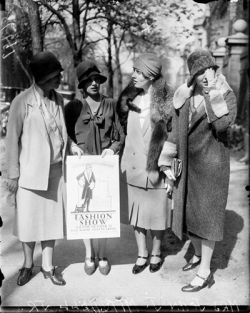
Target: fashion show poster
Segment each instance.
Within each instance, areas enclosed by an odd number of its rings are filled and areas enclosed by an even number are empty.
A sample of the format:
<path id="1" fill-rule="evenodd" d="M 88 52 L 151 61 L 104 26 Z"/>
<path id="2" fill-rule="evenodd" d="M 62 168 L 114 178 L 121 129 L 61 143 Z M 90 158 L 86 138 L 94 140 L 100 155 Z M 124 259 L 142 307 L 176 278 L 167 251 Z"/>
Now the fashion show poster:
<path id="1" fill-rule="evenodd" d="M 67 156 L 66 167 L 67 182 L 66 186 L 67 194 L 67 239 L 107 238 L 116 237 L 120 237 L 120 210 L 119 187 L 119 161 L 118 156 L 107 156 L 103 158 L 100 156 L 88 156 L 90 155 L 79 158 L 76 156 Z"/>

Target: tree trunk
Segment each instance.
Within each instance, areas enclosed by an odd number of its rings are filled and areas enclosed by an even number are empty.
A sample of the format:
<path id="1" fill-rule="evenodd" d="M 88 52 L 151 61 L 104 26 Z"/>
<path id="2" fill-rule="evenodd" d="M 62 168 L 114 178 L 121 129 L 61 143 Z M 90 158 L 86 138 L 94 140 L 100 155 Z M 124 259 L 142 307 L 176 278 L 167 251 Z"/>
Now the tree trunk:
<path id="1" fill-rule="evenodd" d="M 123 83 L 122 78 L 122 74 L 120 60 L 120 45 L 117 44 L 117 39 L 115 33 L 113 33 L 113 37 L 115 49 L 115 61 L 116 67 L 115 69 L 117 77 L 116 94 L 117 99 L 121 93 L 123 88 L 122 83 Z"/>
<path id="2" fill-rule="evenodd" d="M 108 46 L 108 61 L 107 65 L 108 69 L 108 82 L 107 95 L 112 98 L 113 96 L 113 75 L 114 75 L 112 63 L 112 35 L 113 27 L 112 22 L 109 18 L 108 20 L 108 26 L 107 30 L 108 34 L 107 38 Z"/>
<path id="3" fill-rule="evenodd" d="M 39 11 L 39 7 L 37 3 L 32 0 L 26 0 L 26 1 L 28 8 L 28 12 L 30 23 L 32 39 L 32 48 L 33 54 L 35 54 L 42 51 L 43 49 L 43 43 L 41 31 L 41 23 Z"/>

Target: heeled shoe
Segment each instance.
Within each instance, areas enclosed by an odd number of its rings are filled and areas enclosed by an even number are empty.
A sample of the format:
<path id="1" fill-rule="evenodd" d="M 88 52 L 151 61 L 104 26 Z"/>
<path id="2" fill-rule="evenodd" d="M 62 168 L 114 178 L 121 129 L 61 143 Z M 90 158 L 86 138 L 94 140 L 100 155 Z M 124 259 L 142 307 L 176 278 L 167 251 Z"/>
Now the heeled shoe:
<path id="1" fill-rule="evenodd" d="M 146 261 L 143 265 L 139 265 L 135 264 L 132 269 L 132 273 L 135 274 L 141 273 L 147 266 L 148 265 L 147 261 L 148 259 L 148 255 L 147 257 L 141 256 L 136 257 L 139 258 L 146 259 Z"/>
<path id="2" fill-rule="evenodd" d="M 156 257 L 160 258 L 160 261 L 157 263 L 150 263 L 149 269 L 151 273 L 152 272 L 153 273 L 158 271 L 161 267 L 163 263 L 163 259 L 161 254 L 159 255 L 151 255 L 151 257 Z"/>
<path id="3" fill-rule="evenodd" d="M 87 275 L 91 275 L 95 272 L 97 267 L 96 268 L 95 258 L 93 257 L 86 257 L 85 260 L 84 268 L 85 272 Z M 94 264 L 88 265 L 86 262 L 86 260 L 90 261 Z"/>
<path id="4" fill-rule="evenodd" d="M 200 278 L 204 281 L 202 285 L 200 286 L 195 286 L 191 284 L 189 284 L 185 286 L 181 289 L 184 292 L 197 292 L 206 287 L 211 288 L 211 287 L 215 282 L 214 278 L 212 273 L 210 273 L 207 278 L 205 278 L 197 274 L 195 275 Z"/>
<path id="5" fill-rule="evenodd" d="M 17 285 L 22 286 L 29 282 L 32 276 L 32 270 L 34 266 L 32 263 L 32 266 L 29 268 L 24 267 L 19 270 L 19 274 L 17 280 Z"/>
<path id="6" fill-rule="evenodd" d="M 66 285 L 66 281 L 62 278 L 62 276 L 56 273 L 55 268 L 54 266 L 50 271 L 45 271 L 41 266 L 41 271 L 43 274 L 45 279 L 50 278 L 51 282 L 55 285 L 57 285 L 61 286 Z"/>
<path id="7" fill-rule="evenodd" d="M 98 258 L 99 262 L 102 261 L 106 261 L 106 264 L 103 266 L 100 265 L 100 263 L 98 264 L 100 273 L 104 275 L 108 275 L 109 271 L 110 273 L 111 267 L 111 266 L 107 258 L 105 257 L 101 257 L 103 258 Z"/>
<path id="8" fill-rule="evenodd" d="M 189 261 L 182 269 L 184 271 L 188 271 L 194 268 L 200 264 L 201 262 L 201 256 L 200 256 L 194 255 L 199 258 L 199 260 L 195 262 L 193 262 Z"/>

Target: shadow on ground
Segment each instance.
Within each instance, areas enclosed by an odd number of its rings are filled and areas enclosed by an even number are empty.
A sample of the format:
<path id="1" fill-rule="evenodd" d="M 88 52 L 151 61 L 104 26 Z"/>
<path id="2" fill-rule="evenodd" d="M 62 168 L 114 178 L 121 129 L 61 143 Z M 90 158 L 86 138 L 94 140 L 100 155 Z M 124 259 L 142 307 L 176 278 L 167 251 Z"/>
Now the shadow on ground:
<path id="1" fill-rule="evenodd" d="M 242 231 L 244 225 L 244 221 L 242 217 L 234 211 L 230 210 L 226 210 L 225 216 L 224 233 L 224 239 L 221 241 L 216 243 L 215 248 L 212 259 L 211 267 L 214 272 L 218 269 L 224 269 L 228 267 L 228 264 L 231 257 L 232 252 L 236 244 L 238 238 L 238 234 Z M 194 251 L 191 242 L 188 248 L 184 257 L 188 261 L 192 258 Z"/>

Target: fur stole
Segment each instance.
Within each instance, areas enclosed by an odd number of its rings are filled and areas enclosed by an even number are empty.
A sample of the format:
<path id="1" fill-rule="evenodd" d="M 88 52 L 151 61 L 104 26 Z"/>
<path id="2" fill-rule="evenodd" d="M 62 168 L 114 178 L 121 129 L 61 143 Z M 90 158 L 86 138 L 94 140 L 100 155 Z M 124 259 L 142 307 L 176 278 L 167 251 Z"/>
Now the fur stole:
<path id="1" fill-rule="evenodd" d="M 152 87 L 150 110 L 151 120 L 152 134 L 149 147 L 147 162 L 147 170 L 150 171 L 158 170 L 158 159 L 160 155 L 163 145 L 166 140 L 168 136 L 168 132 L 171 131 L 172 110 L 173 104 L 172 102 L 173 98 L 173 93 L 172 89 L 168 86 L 164 78 L 160 76 L 160 78 L 153 82 Z M 121 94 L 118 100 L 117 105 L 117 111 L 122 125 L 126 134 L 126 130 L 127 118 L 129 110 L 140 112 L 140 109 L 133 103 L 133 99 L 143 91 L 134 87 L 131 81 L 128 86 L 124 90 Z"/>

